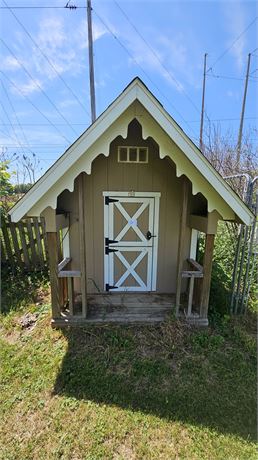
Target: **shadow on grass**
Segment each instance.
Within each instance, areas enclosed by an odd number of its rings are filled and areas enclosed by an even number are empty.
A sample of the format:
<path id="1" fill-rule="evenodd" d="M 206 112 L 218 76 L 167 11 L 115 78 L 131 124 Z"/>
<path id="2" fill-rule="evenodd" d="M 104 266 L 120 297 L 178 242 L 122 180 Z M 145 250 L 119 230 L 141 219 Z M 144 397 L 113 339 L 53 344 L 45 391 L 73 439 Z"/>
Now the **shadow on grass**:
<path id="1" fill-rule="evenodd" d="M 256 439 L 256 421 L 255 417 L 256 393 L 256 366 L 255 351 L 237 337 L 232 338 L 227 330 L 225 334 L 209 330 L 195 331 L 186 325 L 181 326 L 177 321 L 170 321 L 158 327 L 101 327 L 64 330 L 64 334 L 68 341 L 68 350 L 56 381 L 54 392 L 76 398 L 114 405 L 127 409 L 140 411 L 173 421 L 180 421 L 215 430 L 224 434 L 228 433 L 251 439 Z"/>

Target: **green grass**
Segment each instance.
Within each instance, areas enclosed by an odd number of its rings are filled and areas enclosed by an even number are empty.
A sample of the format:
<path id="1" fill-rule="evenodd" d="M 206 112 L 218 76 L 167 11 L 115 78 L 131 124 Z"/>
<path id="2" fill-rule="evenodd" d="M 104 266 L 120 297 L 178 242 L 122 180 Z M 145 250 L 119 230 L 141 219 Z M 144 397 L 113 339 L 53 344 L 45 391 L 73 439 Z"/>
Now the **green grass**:
<path id="1" fill-rule="evenodd" d="M 59 331 L 50 329 L 49 307 L 42 304 L 38 309 L 39 315 L 35 327 L 30 329 L 22 329 L 18 320 L 24 311 L 9 313 L 2 317 L 0 353 L 1 371 L 0 458 L 4 460 L 27 459 L 76 459 L 95 460 L 188 459 L 193 460 L 256 459 L 256 360 L 253 319 L 244 322 L 226 320 L 212 329 L 195 329 L 173 320 L 158 327 L 149 326 L 143 327 L 92 327 Z M 36 311 L 33 305 L 29 311 Z"/>
<path id="2" fill-rule="evenodd" d="M 34 304 L 40 302 L 41 298 L 45 296 L 45 292 L 49 290 L 49 278 L 47 269 L 39 271 L 24 272 L 17 263 L 14 268 L 7 266 L 1 266 L 1 285 L 0 308 L 0 312 L 3 314 L 8 314 L 10 310 L 18 310 L 23 308 L 32 303 Z"/>

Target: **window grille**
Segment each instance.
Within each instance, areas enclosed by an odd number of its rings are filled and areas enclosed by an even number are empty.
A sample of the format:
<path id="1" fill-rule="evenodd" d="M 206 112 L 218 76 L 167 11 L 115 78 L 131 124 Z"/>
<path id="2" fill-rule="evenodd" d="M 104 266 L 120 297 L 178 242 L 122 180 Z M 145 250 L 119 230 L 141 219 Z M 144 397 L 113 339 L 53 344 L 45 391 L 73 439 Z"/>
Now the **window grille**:
<path id="1" fill-rule="evenodd" d="M 119 146 L 118 149 L 118 162 L 121 163 L 140 163 L 144 164 L 148 163 L 148 147 L 126 146 Z"/>

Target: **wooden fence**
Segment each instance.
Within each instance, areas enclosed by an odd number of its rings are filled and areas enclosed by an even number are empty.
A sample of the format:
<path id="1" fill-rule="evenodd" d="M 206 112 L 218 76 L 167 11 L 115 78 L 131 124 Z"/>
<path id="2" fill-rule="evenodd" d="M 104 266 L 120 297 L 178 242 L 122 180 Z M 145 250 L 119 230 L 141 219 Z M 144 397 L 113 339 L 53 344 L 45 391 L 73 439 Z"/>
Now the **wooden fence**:
<path id="1" fill-rule="evenodd" d="M 38 270 L 43 269 L 47 264 L 47 249 L 45 229 L 44 219 L 35 218 L 27 218 L 17 223 L 11 222 L 10 218 L 6 219 L 2 218 L 0 231 L 1 247 L 1 261 L 3 265 L 10 265 L 14 267 L 17 265 L 24 269 L 31 270 L 29 269 Z"/>

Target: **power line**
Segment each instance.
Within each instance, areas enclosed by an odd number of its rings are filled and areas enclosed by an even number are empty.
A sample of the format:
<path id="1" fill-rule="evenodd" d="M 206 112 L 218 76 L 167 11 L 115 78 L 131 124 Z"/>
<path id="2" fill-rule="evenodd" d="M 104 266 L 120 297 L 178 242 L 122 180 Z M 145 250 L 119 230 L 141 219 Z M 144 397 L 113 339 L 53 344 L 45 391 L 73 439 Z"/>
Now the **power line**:
<path id="1" fill-rule="evenodd" d="M 31 40 L 36 47 L 40 52 L 41 54 L 47 61 L 56 74 L 60 79 L 76 100 L 78 103 L 87 114 L 90 117 L 89 113 L 83 105 L 79 99 L 68 84 L 66 82 L 60 73 L 59 73 L 54 65 L 48 57 L 42 50 L 38 44 L 36 42 L 32 36 L 23 24 L 18 18 L 8 5 L 6 4 L 5 0 L 2 0 L 6 6 L 10 11 L 10 12 L 27 35 Z"/>
<path id="2" fill-rule="evenodd" d="M 105 27 L 110 33 L 113 37 L 120 45 L 129 56 L 136 64 L 137 65 L 152 84 L 167 101 L 180 117 L 189 128 L 193 133 L 192 127 L 188 125 L 188 123 L 181 114 L 160 89 L 143 68 L 132 54 L 116 35 L 113 32 L 110 28 L 97 12 L 92 8 L 95 14 Z"/>
<path id="3" fill-rule="evenodd" d="M 241 119 L 239 118 L 219 118 L 217 119 L 210 119 L 211 122 L 230 121 L 238 121 Z M 258 117 L 245 117 L 246 120 L 254 120 L 258 119 Z M 199 120 L 188 120 L 188 123 L 199 123 Z"/>
<path id="4" fill-rule="evenodd" d="M 86 6 L 67 5 L 63 6 L 0 6 L 0 9 L 40 9 L 64 9 L 73 10 L 82 9 L 86 9 Z"/>
<path id="5" fill-rule="evenodd" d="M 46 123 L 23 123 L 23 126 L 47 126 L 50 124 Z M 71 125 L 76 126 L 85 126 L 85 124 L 83 123 L 74 123 Z M 55 126 L 66 126 L 66 124 L 58 123 L 56 123 Z M 8 125 L 5 123 L 0 123 L 0 125 L 3 124 Z"/>
<path id="6" fill-rule="evenodd" d="M 0 105 L 1 105 L 4 112 L 13 130 L 14 136 L 15 136 L 15 141 L 18 143 L 24 154 L 26 153 L 25 150 L 25 149 L 22 144 L 19 140 L 15 130 L 13 126 L 10 118 L 2 103 L 0 101 Z M 35 154 L 28 146 L 27 148 L 34 156 Z M 12 136 L 8 135 L 6 135 L 12 139 L 14 139 Z M 3 132 L 2 129 L 1 131 Z"/>
<path id="7" fill-rule="evenodd" d="M 15 130 L 14 129 L 12 125 L 12 123 L 7 112 L 4 107 L 1 101 L 0 104 L 2 108 L 3 112 L 4 112 L 6 117 L 9 121 L 10 126 L 12 127 L 14 136 L 15 136 L 15 141 L 19 143 L 20 143 Z M 6 136 L 12 139 L 14 139 L 13 137 L 12 137 L 8 134 L 4 133 L 5 135 Z M 1 131 L 3 132 L 2 129 Z"/>
<path id="8" fill-rule="evenodd" d="M 156 52 L 143 36 L 132 22 L 128 16 L 122 8 L 117 2 L 118 1 L 114 0 L 114 2 L 124 16 L 139 36 L 143 41 L 148 48 L 165 71 L 170 78 L 177 86 L 179 90 L 183 92 L 185 96 L 200 115 L 200 110 L 192 100 L 182 86 L 177 80 L 171 73 L 161 60 Z M 208 117 L 206 113 L 207 119 Z"/>
<path id="9" fill-rule="evenodd" d="M 15 144 L 8 144 L 8 147 L 17 148 L 28 148 L 29 144 L 22 143 L 18 140 L 14 130 L 15 138 L 8 133 L 7 133 L 2 129 L 0 127 L 0 130 L 4 135 L 15 142 L 18 142 L 19 145 L 18 146 Z M 60 147 L 67 148 L 67 146 L 63 144 L 35 144 L 31 145 L 30 143 L 30 147 L 49 148 L 53 148 Z M 0 103 L 6 115 L 10 122 L 10 119 L 1 102 Z M 34 152 L 30 151 L 32 152 L 30 153 L 36 153 Z M 5 126 L 5 124 L 2 125 Z M 10 124 L 11 126 L 11 121 Z"/>
<path id="10" fill-rule="evenodd" d="M 258 16 L 256 16 L 249 24 L 236 38 L 231 44 L 214 62 L 208 70 L 207 72 L 208 72 L 224 57 L 226 53 L 232 49 L 235 44 L 247 31 L 255 22 L 257 20 Z"/>
<path id="11" fill-rule="evenodd" d="M 240 120 L 239 116 L 238 118 L 222 118 L 210 119 L 211 122 L 223 121 L 238 121 Z M 49 126 L 49 124 L 47 123 L 23 123 L 23 127 L 26 126 Z M 258 117 L 245 117 L 245 120 L 254 120 L 258 119 Z M 187 120 L 188 123 L 198 123 L 201 121 L 199 120 Z M 77 126 L 84 126 L 84 124 L 82 123 L 75 123 L 72 125 Z M 58 123 L 54 125 L 57 126 L 65 126 L 67 125 Z M 8 123 L 0 123 L 0 127 L 2 125 L 8 126 Z M 13 126 L 16 126 L 15 122 L 14 124 L 13 122 Z"/>
<path id="12" fill-rule="evenodd" d="M 236 80 L 241 81 L 245 81 L 245 78 L 239 77 L 227 76 L 214 74 L 212 68 L 209 70 L 213 73 L 205 74 L 209 77 L 223 79 Z M 250 81 L 251 79 L 254 83 L 255 82 L 257 78 L 255 77 L 251 77 Z"/>
<path id="13" fill-rule="evenodd" d="M 17 61 L 31 80 L 32 80 L 42 93 L 47 99 L 51 105 L 57 112 L 66 123 L 72 130 L 75 134 L 77 137 L 78 135 L 77 133 L 67 119 L 65 118 L 56 105 L 55 105 L 47 94 L 33 77 L 23 64 L 11 50 L 9 47 L 1 37 L 0 39 L 5 46 L 11 54 Z"/>
<path id="14" fill-rule="evenodd" d="M 14 144 L 9 143 L 8 146 L 11 148 L 24 148 L 24 147 L 28 148 L 29 146 L 33 148 L 42 149 L 47 149 L 49 150 L 66 148 L 66 146 L 62 145 L 58 145 L 52 146 L 41 144 L 29 144 L 20 142 L 20 145 Z M 5 133 L 3 134 L 12 140 L 14 139 L 9 136 L 10 135 Z M 36 152 L 31 152 L 34 153 Z M 2 132 L 4 132 L 3 130 Z M 2 141 L 3 143 L 3 140 Z"/>
<path id="15" fill-rule="evenodd" d="M 11 80 L 7 76 L 4 72 L 0 70 L 0 72 L 7 80 L 23 97 L 27 99 L 34 108 L 47 120 L 49 124 L 53 126 L 58 133 L 70 144 L 71 144 L 71 141 L 64 135 L 62 133 L 55 125 L 31 100 L 27 95 L 23 93 L 21 89 Z"/>
<path id="16" fill-rule="evenodd" d="M 4 92 L 9 103 L 13 111 L 19 127 L 22 132 L 25 141 L 29 146 L 29 143 L 22 126 L 20 122 L 17 114 L 10 98 L 2 80 L 1 81 L 1 82 Z M 13 130 L 14 128 L 14 126 L 17 126 L 13 124 L 12 123 Z"/>

